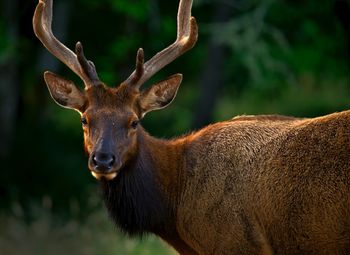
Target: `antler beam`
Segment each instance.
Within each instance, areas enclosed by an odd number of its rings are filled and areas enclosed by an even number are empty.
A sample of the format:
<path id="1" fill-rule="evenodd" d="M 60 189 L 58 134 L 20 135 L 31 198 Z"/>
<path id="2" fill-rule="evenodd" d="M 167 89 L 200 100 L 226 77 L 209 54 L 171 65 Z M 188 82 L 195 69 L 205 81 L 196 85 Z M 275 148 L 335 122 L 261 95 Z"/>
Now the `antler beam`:
<path id="1" fill-rule="evenodd" d="M 194 17 L 191 17 L 192 0 L 180 0 L 177 18 L 177 37 L 174 43 L 169 46 L 154 56 L 144 64 L 140 66 L 143 61 L 143 50 L 139 49 L 137 56 L 136 70 L 132 73 L 124 83 L 128 85 L 133 87 L 138 90 L 142 84 L 148 80 L 156 73 L 164 67 L 173 61 L 178 57 L 190 49 L 194 46 L 197 40 L 198 34 L 198 29 L 196 21 Z M 142 58 L 142 61 L 139 59 Z"/>
<path id="2" fill-rule="evenodd" d="M 83 80 L 86 86 L 94 85 L 99 82 L 96 70 L 94 64 L 86 59 L 84 55 L 82 45 L 79 41 L 76 46 L 76 54 L 59 41 L 54 35 L 52 31 L 52 0 L 40 0 L 36 8 L 33 18 L 33 26 L 34 32 L 39 40 L 40 40 L 47 49 L 50 52 L 61 61 Z"/>

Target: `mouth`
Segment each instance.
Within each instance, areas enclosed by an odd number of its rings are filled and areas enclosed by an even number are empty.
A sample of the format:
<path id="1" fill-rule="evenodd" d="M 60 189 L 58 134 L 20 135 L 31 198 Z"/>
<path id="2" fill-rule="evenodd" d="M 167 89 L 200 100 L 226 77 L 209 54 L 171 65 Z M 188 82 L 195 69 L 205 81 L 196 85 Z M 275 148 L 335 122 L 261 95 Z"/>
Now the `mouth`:
<path id="1" fill-rule="evenodd" d="M 109 181 L 113 179 L 117 176 L 117 172 L 105 173 L 97 173 L 93 171 L 91 171 L 91 174 L 98 180 L 107 179 L 105 180 Z"/>

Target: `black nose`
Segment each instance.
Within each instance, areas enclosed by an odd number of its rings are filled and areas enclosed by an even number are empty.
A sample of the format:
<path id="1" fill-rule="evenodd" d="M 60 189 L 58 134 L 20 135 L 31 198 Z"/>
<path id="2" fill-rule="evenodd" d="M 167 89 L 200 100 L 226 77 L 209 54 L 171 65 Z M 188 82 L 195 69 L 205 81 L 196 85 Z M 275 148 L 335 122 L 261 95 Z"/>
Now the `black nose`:
<path id="1" fill-rule="evenodd" d="M 94 165 L 94 169 L 99 171 L 102 172 L 108 172 L 113 166 L 115 161 L 115 157 L 114 155 L 109 153 L 95 152 L 95 153 L 92 157 L 92 161 Z"/>

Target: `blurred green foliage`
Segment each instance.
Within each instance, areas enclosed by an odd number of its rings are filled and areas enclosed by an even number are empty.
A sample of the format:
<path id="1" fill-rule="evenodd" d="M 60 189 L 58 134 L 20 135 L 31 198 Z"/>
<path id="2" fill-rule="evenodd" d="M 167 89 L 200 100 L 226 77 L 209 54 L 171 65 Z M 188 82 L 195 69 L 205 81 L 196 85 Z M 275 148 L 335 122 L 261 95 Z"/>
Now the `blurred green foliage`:
<path id="1" fill-rule="evenodd" d="M 349 57 L 349 36 L 337 15 L 335 6 L 340 0 L 311 0 L 307 1 L 283 0 L 218 1 L 195 0 L 193 11 L 199 25 L 199 40 L 196 47 L 157 74 L 145 87 L 176 72 L 184 73 L 184 80 L 176 99 L 166 110 L 148 114 L 142 122 L 143 126 L 152 134 L 159 137 L 173 137 L 190 131 L 202 86 L 200 82 L 205 63 L 218 64 L 208 59 L 208 48 L 211 42 L 226 49 L 222 73 L 224 84 L 212 84 L 220 87 L 220 92 L 215 101 L 214 118 L 210 121 L 219 121 L 241 114 L 284 114 L 302 117 L 312 117 L 350 108 Z M 14 24 L 7 20 L 8 15 L 0 15 L 0 69 L 11 58 L 18 62 L 19 84 L 9 84 L 4 86 L 18 86 L 18 101 L 13 143 L 9 147 L 9 152 L 3 160 L 0 175 L 0 207 L 12 215 L 11 205 L 17 202 L 25 213 L 20 217 L 1 219 L 0 246 L 5 245 L 8 239 L 18 241 L 11 233 L 12 226 L 19 227 L 18 233 L 24 233 L 36 239 L 36 223 L 45 225 L 42 236 L 51 236 L 51 225 L 55 220 L 51 214 L 67 220 L 73 216 L 79 219 L 92 220 L 94 226 L 87 225 L 68 222 L 59 227 L 58 234 L 52 238 L 60 239 L 71 223 L 75 226 L 65 237 L 77 236 L 78 243 L 92 243 L 96 241 L 94 236 L 85 237 L 84 230 L 91 236 L 110 224 L 105 222 L 100 226 L 95 222 L 107 217 L 96 214 L 96 208 L 91 208 L 89 201 L 91 197 L 99 197 L 98 186 L 87 170 L 87 159 L 84 155 L 82 133 L 78 114 L 58 107 L 51 99 L 42 78 L 42 72 L 47 69 L 47 64 L 38 62 L 46 52 L 32 33 L 31 18 L 36 1 L 23 0 L 17 11 L 19 37 L 13 43 L 10 31 Z M 115 86 L 126 78 L 134 68 L 136 52 L 139 47 L 145 48 L 146 60 L 174 41 L 176 34 L 176 12 L 178 1 L 140 0 L 131 1 L 125 0 L 55 0 L 55 8 L 58 2 L 67 4 L 69 12 L 59 13 L 54 8 L 54 24 L 59 25 L 58 17 L 65 19 L 65 25 L 59 29 L 66 33 L 65 43 L 72 49 L 76 41 L 82 41 L 88 58 L 94 61 L 101 79 L 111 86 Z M 47 196 L 53 202 L 49 212 L 45 212 L 42 220 L 35 220 L 35 215 L 30 208 Z M 215 19 L 215 10 L 221 5 L 232 9 L 232 14 L 227 21 L 218 23 Z M 60 63 L 54 71 L 76 82 L 80 86 L 81 82 Z M 99 237 L 96 246 L 102 249 L 108 243 L 112 229 L 108 226 L 107 235 Z M 137 252 L 138 240 L 130 245 L 136 249 L 114 254 L 149 254 Z M 76 203 L 80 209 L 76 216 L 70 208 Z M 47 241 L 48 245 L 56 245 L 52 240 Z M 150 247 L 151 254 L 157 254 Z M 71 245 L 67 238 L 67 248 Z M 99 254 L 112 254 L 106 251 Z M 93 251 L 85 254 L 97 254 Z"/>
<path id="2" fill-rule="evenodd" d="M 23 220 L 23 213 L 22 209 L 17 203 L 12 206 L 12 216 L 0 214 L 0 240 L 1 254 L 12 255 L 26 254 L 27 255 L 59 255 L 64 254 L 87 255 L 126 255 L 176 255 L 175 251 L 166 244 L 154 236 L 145 236 L 141 239 L 127 237 L 116 231 L 107 218 L 106 214 L 100 210 L 90 213 L 88 218 L 83 221 L 73 218 L 63 221 L 52 213 L 49 208 L 45 208 L 37 206 L 32 208 L 36 216 L 29 224 Z"/>

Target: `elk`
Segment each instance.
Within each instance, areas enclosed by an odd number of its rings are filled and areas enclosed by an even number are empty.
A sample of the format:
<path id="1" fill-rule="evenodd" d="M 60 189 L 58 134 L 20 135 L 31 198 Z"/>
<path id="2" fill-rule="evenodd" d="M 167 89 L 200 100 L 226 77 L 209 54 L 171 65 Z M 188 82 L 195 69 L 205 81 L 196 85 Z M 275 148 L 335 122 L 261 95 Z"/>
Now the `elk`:
<path id="1" fill-rule="evenodd" d="M 142 91 L 141 86 L 153 75 L 196 44 L 198 31 L 195 19 L 191 15 L 192 0 L 180 0 L 177 19 L 177 37 L 175 42 L 144 63 L 144 52 L 140 48 L 137 53 L 135 71 L 116 88 L 107 87 L 99 78 L 94 64 L 84 56 L 82 44 L 78 42 L 74 53 L 57 40 L 51 31 L 52 15 L 52 0 L 39 0 L 33 20 L 35 34 L 47 49 L 82 79 L 86 88 L 82 92 L 70 81 L 50 72 L 45 72 L 44 77 L 52 98 L 61 106 L 78 111 L 81 115 L 85 147 L 89 157 L 88 166 L 92 174 L 101 184 L 105 204 L 111 218 L 126 234 L 137 235 L 153 232 L 183 254 L 350 254 L 350 110 L 321 117 L 303 119 L 276 115 L 242 116 L 210 125 L 196 132 L 171 140 L 163 140 L 152 137 L 140 126 L 140 121 L 148 112 L 166 107 L 173 101 L 182 80 L 182 74 L 176 74 Z"/>

